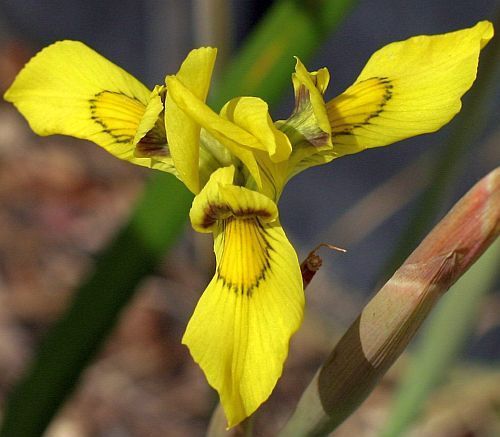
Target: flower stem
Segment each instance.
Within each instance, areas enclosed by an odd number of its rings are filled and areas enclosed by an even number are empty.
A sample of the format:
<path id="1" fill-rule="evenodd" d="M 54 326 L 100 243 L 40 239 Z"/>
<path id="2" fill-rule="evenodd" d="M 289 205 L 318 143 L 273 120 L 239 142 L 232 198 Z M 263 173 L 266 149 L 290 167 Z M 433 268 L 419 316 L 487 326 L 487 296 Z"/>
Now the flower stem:
<path id="1" fill-rule="evenodd" d="M 343 422 L 367 397 L 381 378 L 403 351 L 415 334 L 430 311 L 439 299 L 494 241 L 500 233 L 500 166 L 481 180 L 466 194 L 422 242 L 393 276 L 371 300 L 335 347 L 327 360 L 303 394 L 294 413 L 281 432 L 281 436 L 293 437 L 326 435 Z"/>

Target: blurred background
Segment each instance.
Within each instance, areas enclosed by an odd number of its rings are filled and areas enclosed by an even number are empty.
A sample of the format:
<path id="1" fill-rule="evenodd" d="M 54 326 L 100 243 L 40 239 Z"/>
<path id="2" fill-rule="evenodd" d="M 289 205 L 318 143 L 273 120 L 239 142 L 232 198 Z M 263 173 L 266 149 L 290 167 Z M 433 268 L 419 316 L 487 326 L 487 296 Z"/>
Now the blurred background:
<path id="1" fill-rule="evenodd" d="M 93 271 L 95 257 L 125 224 L 151 172 L 117 160 L 93 144 L 64 137 L 37 137 L 11 105 L 0 101 L 0 415 L 9 395 L 33 358 L 40 340 L 64 311 L 82 280 Z M 307 291 L 308 307 L 304 326 L 294 338 L 285 373 L 260 420 L 262 435 L 272 435 L 284 420 L 318 366 L 386 274 L 401 237 L 411 222 L 419 197 L 434 179 L 432 170 L 457 126 L 452 123 L 439 132 L 350 156 L 304 172 L 289 183 L 280 204 L 282 222 L 301 259 L 321 241 L 347 248 L 346 254 L 321 251 L 324 265 Z M 76 390 L 45 434 L 50 437 L 111 436 L 203 436 L 216 398 L 179 339 L 197 300 L 213 271 L 211 238 L 194 234 L 187 224 L 176 244 L 153 274 L 144 278 L 104 348 L 83 375 Z M 79 39 L 133 74 L 149 87 L 162 82 L 166 73 L 174 73 L 190 48 L 215 44 L 219 49 L 217 72 L 222 72 L 257 23 L 279 2 L 248 0 L 107 0 L 26 1 L 0 0 L 0 89 L 2 95 L 25 62 L 42 47 L 61 39 Z M 340 93 L 353 82 L 372 53 L 385 44 L 419 34 L 442 33 L 474 25 L 477 21 L 498 16 L 498 0 L 466 0 L 374 1 L 360 0 L 306 62 L 309 70 L 327 66 L 332 76 L 328 99 Z M 427 402 L 410 435 L 487 435 L 499 431 L 500 381 L 500 298 L 498 276 L 490 293 L 484 294 L 477 306 L 477 316 L 458 353 L 461 359 L 448 370 L 445 383 Z M 489 86 L 477 134 L 461 154 L 453 171 L 453 183 L 440 193 L 434 223 L 472 184 L 500 163 L 500 87 Z M 375 436 L 388 418 L 395 389 L 410 357 L 404 355 L 361 409 L 334 434 Z M 272 111 L 273 119 L 286 118 L 294 105 L 291 81 Z M 224 83 L 215 83 L 214 90 L 224 88 Z M 289 59 L 290 75 L 295 60 Z"/>

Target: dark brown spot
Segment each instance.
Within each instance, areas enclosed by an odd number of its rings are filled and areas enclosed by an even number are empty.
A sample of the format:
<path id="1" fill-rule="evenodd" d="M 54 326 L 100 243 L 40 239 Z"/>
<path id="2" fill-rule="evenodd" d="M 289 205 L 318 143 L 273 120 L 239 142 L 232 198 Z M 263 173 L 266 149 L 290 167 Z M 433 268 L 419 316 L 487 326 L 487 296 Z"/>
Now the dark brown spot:
<path id="1" fill-rule="evenodd" d="M 227 214 L 229 213 L 233 216 L 240 219 L 258 217 L 265 219 L 269 219 L 272 217 L 272 213 L 266 209 L 244 208 L 233 210 L 226 204 L 220 203 L 221 204 L 207 203 L 207 205 L 204 209 L 204 216 L 201 225 L 204 229 L 211 227 L 218 220 L 226 218 Z"/>
<path id="2" fill-rule="evenodd" d="M 166 135 L 165 127 L 163 122 L 163 118 L 160 113 L 159 121 L 155 125 L 137 144 L 134 151 L 134 155 L 138 157 L 153 157 L 157 156 L 166 157 L 170 156 Z"/>

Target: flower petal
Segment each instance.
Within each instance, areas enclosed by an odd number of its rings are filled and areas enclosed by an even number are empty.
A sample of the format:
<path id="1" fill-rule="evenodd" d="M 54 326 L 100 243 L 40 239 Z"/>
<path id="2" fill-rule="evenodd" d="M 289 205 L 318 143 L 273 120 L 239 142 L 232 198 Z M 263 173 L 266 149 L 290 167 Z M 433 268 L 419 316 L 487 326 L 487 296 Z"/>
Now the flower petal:
<path id="1" fill-rule="evenodd" d="M 255 144 L 259 141 L 252 135 L 228 120 L 217 114 L 187 88 L 182 83 L 176 76 L 168 76 L 166 80 L 168 92 L 167 97 L 166 122 L 167 126 L 167 134 L 171 148 L 174 146 L 174 129 L 180 149 L 182 147 L 184 139 L 183 132 L 187 133 L 185 126 L 184 120 L 190 119 L 190 123 L 194 126 L 202 127 L 213 137 L 222 144 L 235 156 L 244 163 L 255 180 L 258 186 L 262 186 L 259 168 L 254 155 L 251 150 L 241 145 Z M 180 112 L 184 112 L 184 118 L 173 114 L 170 110 L 170 104 L 175 105 L 176 110 Z"/>
<path id="2" fill-rule="evenodd" d="M 295 95 L 295 107 L 293 113 L 287 120 L 278 122 L 279 128 L 291 139 L 293 150 L 288 162 L 285 172 L 285 176 L 281 182 L 282 186 L 289 179 L 301 171 L 309 167 L 327 162 L 324 153 L 332 150 L 331 127 L 323 95 L 328 85 L 330 78 L 329 70 L 325 68 L 313 72 L 309 72 L 297 57 L 296 67 L 292 77 Z"/>
<path id="3" fill-rule="evenodd" d="M 328 69 L 324 68 L 314 72 L 309 72 L 297 57 L 296 62 L 295 73 L 292 74 L 292 79 L 295 95 L 295 110 L 289 122 L 295 121 L 300 125 L 296 127 L 310 143 L 316 146 L 331 145 L 330 136 L 331 128 L 323 96 L 329 83 L 330 77 Z M 299 124 L 302 120 L 305 124 Z"/>
<path id="4" fill-rule="evenodd" d="M 135 158 L 133 140 L 150 98 L 150 91 L 135 78 L 82 43 L 75 41 L 61 41 L 48 46 L 29 61 L 19 74 L 4 96 L 6 100 L 12 102 L 25 117 L 34 131 L 40 135 L 62 134 L 93 141 L 106 149 L 115 156 L 148 167 L 154 166 L 151 158 Z"/>
<path id="5" fill-rule="evenodd" d="M 237 137 L 232 139 L 248 147 L 267 152 L 272 162 L 280 162 L 286 160 L 290 155 L 292 149 L 288 137 L 282 132 L 275 127 L 269 114 L 267 103 L 260 98 L 252 97 L 238 97 L 228 102 L 222 109 L 220 115 L 251 134 L 254 138 L 247 139 L 246 134 L 241 140 Z"/>
<path id="6" fill-rule="evenodd" d="M 161 94 L 164 94 L 166 91 L 164 86 L 156 86 L 152 92 L 134 136 L 133 143 L 135 146 L 157 126 L 163 129 L 162 139 L 164 140 L 164 144 L 166 147 L 166 135 L 163 120 L 159 117 L 164 109 Z M 141 155 L 141 149 L 135 153 Z M 160 154 L 165 153 L 160 150 L 157 151 Z"/>
<path id="7" fill-rule="evenodd" d="M 227 203 L 217 211 L 211 225 L 214 232 L 214 248 L 217 259 L 217 272 L 200 299 L 183 337 L 183 343 L 188 346 L 194 359 L 204 371 L 208 381 L 218 392 L 230 426 L 234 426 L 253 413 L 269 396 L 282 372 L 283 364 L 287 356 L 290 337 L 298 329 L 303 317 L 304 297 L 300 269 L 296 254 L 276 218 L 277 210 L 262 204 L 262 199 L 258 193 L 239 187 L 238 197 L 234 191 L 228 191 Z M 206 212 L 210 206 L 224 201 L 224 195 L 219 195 L 215 200 L 206 195 L 204 202 L 192 206 Z M 219 175 L 207 183 L 220 185 L 222 180 L 228 180 L 232 177 L 231 170 L 221 169 Z"/>
<path id="8" fill-rule="evenodd" d="M 178 105 L 176 99 L 172 97 L 170 92 L 169 77 L 167 77 L 167 94 L 165 108 L 165 122 L 171 154 L 180 178 L 191 191 L 196 194 L 200 191 L 199 171 L 200 125 L 182 110 Z M 208 92 L 217 51 L 214 47 L 203 47 L 191 51 L 186 58 L 175 76 L 178 82 L 198 100 L 204 102 Z"/>
<path id="9" fill-rule="evenodd" d="M 174 166 L 167 140 L 164 119 L 163 115 L 164 107 L 163 99 L 166 91 L 165 86 L 156 86 L 152 92 L 144 113 L 138 126 L 132 143 L 134 147 L 134 157 L 139 158 L 151 158 L 149 167 L 172 173 L 178 177 L 178 173 Z"/>
<path id="10" fill-rule="evenodd" d="M 197 231 L 204 233 L 213 232 L 216 226 L 218 221 L 233 216 L 238 218 L 259 217 L 261 221 L 266 222 L 277 220 L 278 215 L 278 211 L 275 203 L 270 199 L 261 193 L 247 189 L 243 187 L 233 185 L 233 180 L 235 172 L 234 166 L 217 169 L 210 177 L 209 181 L 202 190 L 195 198 L 190 213 L 190 217 L 193 228 Z"/>
<path id="11" fill-rule="evenodd" d="M 435 131 L 451 120 L 461 107 L 461 97 L 471 86 L 475 79 L 477 71 L 479 52 L 493 36 L 493 26 L 486 20 L 471 28 L 434 36 L 417 36 L 401 42 L 392 43 L 379 50 L 372 56 L 354 84 L 342 94 L 327 104 L 328 116 L 332 126 L 332 139 L 335 152 L 331 158 L 360 151 L 366 148 L 382 146 L 416 135 Z"/>

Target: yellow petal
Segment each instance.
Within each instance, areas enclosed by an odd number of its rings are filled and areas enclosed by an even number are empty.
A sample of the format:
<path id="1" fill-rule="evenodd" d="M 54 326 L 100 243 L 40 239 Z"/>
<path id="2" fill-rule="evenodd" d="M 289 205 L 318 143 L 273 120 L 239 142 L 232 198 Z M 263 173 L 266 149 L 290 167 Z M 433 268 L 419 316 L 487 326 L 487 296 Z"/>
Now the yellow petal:
<path id="1" fill-rule="evenodd" d="M 272 162 L 280 162 L 287 159 L 291 152 L 291 145 L 287 136 L 276 128 L 273 123 L 268 111 L 268 104 L 261 99 L 254 97 L 241 97 L 230 100 L 222 109 L 220 115 L 243 129 L 254 137 L 250 141 L 244 136 L 241 140 L 237 137 L 233 138 L 235 141 L 239 141 L 246 146 L 267 152 Z"/>
<path id="2" fill-rule="evenodd" d="M 329 135 L 331 128 L 327 113 L 323 95 L 328 85 L 330 77 L 328 70 L 324 68 L 312 73 L 308 72 L 305 67 L 297 57 L 296 62 L 295 73 L 291 74 L 295 93 L 295 111 L 291 118 L 295 117 L 306 121 L 305 125 L 297 126 L 308 141 L 317 146 L 327 144 L 332 145 L 329 141 Z M 308 113 L 312 110 L 312 114 Z"/>
<path id="3" fill-rule="evenodd" d="M 193 193 L 198 193 L 200 188 L 199 172 L 200 125 L 182 110 L 170 93 L 169 78 L 167 78 L 167 95 L 165 109 L 165 121 L 170 151 L 180 178 Z M 204 47 L 190 51 L 175 77 L 198 101 L 204 102 L 208 92 L 217 51 L 215 48 Z"/>
<path id="4" fill-rule="evenodd" d="M 309 167 L 327 162 L 324 156 L 324 152 L 333 150 L 330 135 L 331 127 L 323 97 L 330 79 L 330 75 L 326 67 L 314 72 L 309 72 L 297 57 L 296 67 L 292 77 L 295 95 L 295 107 L 291 116 L 285 121 L 278 122 L 280 130 L 287 134 L 293 145 L 293 150 L 288 163 L 282 183 L 301 171 Z"/>
<path id="5" fill-rule="evenodd" d="M 47 47 L 30 60 L 17 76 L 14 82 L 5 94 L 5 99 L 13 103 L 28 121 L 32 129 L 39 135 L 64 134 L 92 141 L 100 145 L 119 158 L 149 167 L 153 166 L 151 158 L 134 158 L 134 138 L 150 98 L 150 91 L 135 78 L 82 43 L 75 41 L 61 41 Z"/>
<path id="6" fill-rule="evenodd" d="M 480 51 L 493 36 L 493 26 L 486 20 L 471 28 L 434 36 L 419 36 L 387 45 L 372 56 L 354 84 L 342 94 L 327 104 L 328 116 L 332 126 L 332 140 L 334 144 L 334 157 L 357 152 L 366 148 L 384 146 L 408 137 L 435 131 L 451 120 L 461 107 L 461 97 L 470 88 L 476 77 L 479 55 Z"/>
<path id="7" fill-rule="evenodd" d="M 134 147 L 134 158 L 148 158 L 149 163 L 141 164 L 149 167 L 172 173 L 178 177 L 178 174 L 174 166 L 167 141 L 163 114 L 164 108 L 163 99 L 166 91 L 165 86 L 155 86 L 140 122 L 137 128 L 132 144 Z"/>
<path id="8" fill-rule="evenodd" d="M 205 233 L 212 232 L 218 221 L 233 216 L 239 218 L 244 218 L 258 216 L 262 222 L 267 222 L 276 220 L 278 216 L 278 211 L 275 203 L 270 199 L 261 193 L 247 189 L 243 187 L 233 185 L 233 180 L 235 172 L 234 166 L 230 166 L 217 169 L 210 177 L 209 181 L 195 198 L 190 213 L 190 217 L 193 228 L 199 232 Z"/>
<path id="9" fill-rule="evenodd" d="M 135 133 L 133 141 L 133 144 L 136 145 L 152 130 L 162 121 L 159 116 L 164 109 L 161 94 L 166 92 L 165 87 L 163 86 L 155 86 L 154 90 L 152 91 L 142 117 Z M 166 133 L 164 136 L 165 144 L 166 146 Z M 163 125 L 163 130 L 165 132 L 164 123 L 160 123 Z"/>
<path id="10" fill-rule="evenodd" d="M 255 145 L 258 141 L 255 137 L 233 123 L 217 114 L 206 105 L 203 101 L 198 98 L 186 87 L 181 82 L 176 76 L 168 76 L 166 80 L 168 92 L 167 95 L 167 101 L 166 118 L 170 110 L 169 103 L 175 105 L 176 110 L 180 113 L 172 114 L 171 118 L 166 119 L 167 131 L 167 135 L 171 149 L 174 147 L 173 131 L 175 130 L 180 150 L 184 136 L 183 133 L 187 134 L 185 119 L 190 119 L 194 126 L 202 127 L 212 136 L 223 145 L 235 156 L 243 162 L 260 187 L 261 181 L 259 168 L 252 152 L 249 148 L 241 145 Z M 182 111 L 186 118 L 178 116 Z"/>
<path id="11" fill-rule="evenodd" d="M 214 248 L 217 260 L 217 272 L 200 299 L 183 337 L 183 343 L 188 346 L 193 357 L 203 370 L 210 385 L 218 391 L 230 427 L 234 426 L 253 413 L 269 396 L 282 372 L 283 365 L 287 356 L 290 337 L 298 329 L 303 317 L 304 297 L 300 269 L 296 254 L 277 220 L 268 221 L 276 212 L 262 204 L 258 193 L 235 186 L 241 190 L 236 197 L 232 191 L 224 207 L 222 194 L 215 199 L 205 198 L 205 208 L 218 204 L 217 220 L 210 225 L 214 232 Z M 229 180 L 231 171 L 224 169 L 218 178 Z"/>

